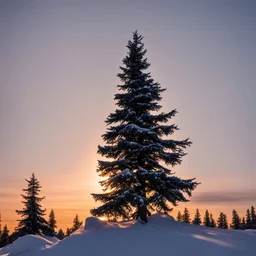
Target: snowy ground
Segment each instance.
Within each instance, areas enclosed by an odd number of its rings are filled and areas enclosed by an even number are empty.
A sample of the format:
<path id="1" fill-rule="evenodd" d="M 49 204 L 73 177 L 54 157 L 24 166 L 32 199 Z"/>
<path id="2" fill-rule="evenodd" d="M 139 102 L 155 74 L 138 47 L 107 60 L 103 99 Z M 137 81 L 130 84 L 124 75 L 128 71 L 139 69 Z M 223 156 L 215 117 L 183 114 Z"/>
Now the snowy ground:
<path id="1" fill-rule="evenodd" d="M 187 224 L 175 221 L 172 217 L 161 213 L 149 217 L 149 223 L 145 225 L 140 224 L 133 221 L 129 222 L 114 223 L 110 222 L 103 222 L 98 219 L 91 217 L 86 219 L 86 231 L 82 228 L 67 238 L 61 241 L 52 241 L 36 236 L 27 236 L 20 238 L 10 245 L 0 250 L 0 255 L 12 256 L 16 255 L 27 256 L 68 256 L 73 255 L 80 256 L 84 255 L 93 256 L 125 256 L 138 255 L 157 256 L 166 255 L 183 256 L 187 255 L 196 256 L 248 256 L 256 255 L 256 232 L 253 231 L 225 230 Z"/>

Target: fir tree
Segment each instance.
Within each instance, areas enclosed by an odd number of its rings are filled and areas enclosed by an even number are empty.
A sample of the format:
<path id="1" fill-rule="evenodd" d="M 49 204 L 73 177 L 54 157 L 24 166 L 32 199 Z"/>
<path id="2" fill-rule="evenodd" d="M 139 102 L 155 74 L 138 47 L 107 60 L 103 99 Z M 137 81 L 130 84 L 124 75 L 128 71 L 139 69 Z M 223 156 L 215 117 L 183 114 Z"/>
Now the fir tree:
<path id="1" fill-rule="evenodd" d="M 66 231 L 65 236 L 67 237 L 68 235 L 69 237 L 72 232 L 70 228 L 67 228 Z"/>
<path id="2" fill-rule="evenodd" d="M 215 228 L 217 227 L 216 223 L 213 217 L 212 213 L 210 213 L 210 218 L 209 216 L 210 220 L 210 227 Z"/>
<path id="3" fill-rule="evenodd" d="M 56 235 L 55 228 L 57 228 L 56 222 L 57 224 L 57 222 L 55 218 L 55 214 L 53 210 L 53 208 L 50 212 L 49 216 L 48 225 L 50 231 L 50 235 L 53 236 L 55 236 Z"/>
<path id="4" fill-rule="evenodd" d="M 246 224 L 244 216 L 242 219 L 241 228 L 242 230 L 246 229 Z"/>
<path id="5" fill-rule="evenodd" d="M 78 220 L 80 219 L 79 218 L 77 214 L 76 215 L 73 221 L 73 225 L 71 229 L 71 233 L 72 233 L 78 229 L 83 225 L 83 222 Z"/>
<path id="6" fill-rule="evenodd" d="M 57 232 L 57 238 L 60 240 L 64 239 L 65 235 L 62 229 L 58 229 L 60 230 Z"/>
<path id="7" fill-rule="evenodd" d="M 228 223 L 226 214 L 225 214 L 222 212 L 221 212 L 219 217 L 218 220 L 218 228 L 227 229 L 228 229 Z"/>
<path id="8" fill-rule="evenodd" d="M 5 246 L 9 244 L 10 240 L 9 242 L 9 231 L 7 227 L 7 225 L 5 225 L 2 231 L 2 233 L 0 239 L 0 248 Z"/>
<path id="9" fill-rule="evenodd" d="M 184 211 L 182 218 L 182 221 L 185 223 L 190 223 L 190 216 L 189 212 L 187 208 L 185 208 Z"/>
<path id="10" fill-rule="evenodd" d="M 48 229 L 47 222 L 44 218 L 45 212 L 46 210 L 41 208 L 43 207 L 39 204 L 44 198 L 45 197 L 40 197 L 38 196 L 40 191 L 41 185 L 40 187 L 39 182 L 33 173 L 31 178 L 28 180 L 26 179 L 28 186 L 27 188 L 22 190 L 27 194 L 25 195 L 21 195 L 24 200 L 24 201 L 21 202 L 25 205 L 24 206 L 23 210 L 16 210 L 17 214 L 22 216 L 22 220 L 19 220 L 17 231 L 20 237 L 21 236 L 28 234 L 38 234 L 47 233 Z"/>
<path id="11" fill-rule="evenodd" d="M 200 209 L 196 209 L 196 211 L 194 219 L 192 222 L 192 223 L 196 225 L 200 225 L 202 223 L 201 218 L 201 216 L 199 210 Z"/>
<path id="12" fill-rule="evenodd" d="M 183 220 L 182 219 L 182 215 L 180 211 L 178 211 L 177 217 L 177 221 L 178 221 L 182 222 Z"/>
<path id="13" fill-rule="evenodd" d="M 204 226 L 209 227 L 211 226 L 210 217 L 209 211 L 207 209 L 204 216 L 204 221 L 203 222 Z"/>
<path id="14" fill-rule="evenodd" d="M 235 229 L 241 229 L 241 220 L 237 212 L 235 212 L 237 211 L 233 209 L 232 214 L 232 224 L 231 222 L 230 228 Z"/>
<path id="15" fill-rule="evenodd" d="M 252 229 L 256 229 L 256 216 L 255 209 L 252 205 L 251 208 L 251 221 Z"/>
<path id="16" fill-rule="evenodd" d="M 252 229 L 252 227 L 251 214 L 249 209 L 247 209 L 246 214 L 246 229 Z"/>
<path id="17" fill-rule="evenodd" d="M 136 32 L 133 33 L 133 40 L 128 42 L 127 48 L 129 49 L 128 54 L 123 60 L 124 66 L 120 67 L 121 71 L 117 76 L 121 79 L 122 84 L 117 86 L 121 92 L 115 95 L 116 105 L 120 108 L 108 116 L 106 122 L 109 127 L 106 133 L 102 136 L 107 145 L 98 147 L 98 153 L 104 157 L 114 159 L 110 161 L 99 161 L 97 170 L 100 176 L 108 178 L 100 182 L 103 187 L 104 193 L 100 194 L 91 194 L 96 201 L 101 201 L 103 205 L 90 211 L 93 216 L 120 217 L 124 219 L 139 218 L 142 222 L 146 223 L 150 212 L 154 210 L 168 212 L 172 210 L 168 204 L 168 202 L 175 206 L 180 202 L 187 202 L 184 193 L 191 197 L 191 192 L 195 189 L 198 183 L 193 179 L 183 180 L 174 176 L 170 169 L 161 164 L 162 162 L 173 167 L 181 163 L 185 148 L 192 143 L 187 139 L 181 141 L 162 138 L 174 133 L 179 128 L 175 125 L 165 125 L 177 112 L 176 110 L 166 113 L 154 113 L 162 108 L 158 103 L 161 99 L 161 93 L 166 89 L 162 89 L 159 84 L 152 79 L 150 73 L 146 72 L 150 65 L 145 57 L 146 50 L 142 41 L 143 37 Z"/>

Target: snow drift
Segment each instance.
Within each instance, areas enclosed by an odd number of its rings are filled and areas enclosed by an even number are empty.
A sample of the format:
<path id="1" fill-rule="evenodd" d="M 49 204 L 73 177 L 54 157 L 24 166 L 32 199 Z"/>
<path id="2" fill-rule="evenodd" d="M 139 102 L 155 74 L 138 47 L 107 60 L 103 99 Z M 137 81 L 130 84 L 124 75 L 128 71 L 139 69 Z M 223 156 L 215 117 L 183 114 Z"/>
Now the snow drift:
<path id="1" fill-rule="evenodd" d="M 86 255 L 91 256 L 125 256 L 138 255 L 157 256 L 168 255 L 183 256 L 187 255 L 208 256 L 247 256 L 255 255 L 256 247 L 256 232 L 251 231 L 231 230 L 224 230 L 215 228 L 211 228 L 178 222 L 168 215 L 163 213 L 158 213 L 148 218 L 150 222 L 145 225 L 134 221 L 118 222 L 105 222 L 92 217 L 87 218 L 86 229 L 81 228 L 69 237 L 63 240 L 50 245 L 37 247 L 31 241 L 31 250 L 19 254 L 10 252 L 9 256 L 15 255 L 28 256 L 69 256 L 71 255 L 82 256 Z M 8 252 L 8 248 L 4 248 L 4 253 Z M 8 247 L 11 250 L 14 243 Z"/>
<path id="2" fill-rule="evenodd" d="M 50 237 L 45 237 L 47 236 L 42 237 L 37 235 L 27 235 L 19 238 L 11 244 L 8 245 L 0 250 L 0 255 L 6 255 L 11 256 L 22 255 L 27 252 L 32 251 L 35 249 L 39 249 L 42 250 L 54 244 L 54 243 L 60 241 L 56 238 Z"/>

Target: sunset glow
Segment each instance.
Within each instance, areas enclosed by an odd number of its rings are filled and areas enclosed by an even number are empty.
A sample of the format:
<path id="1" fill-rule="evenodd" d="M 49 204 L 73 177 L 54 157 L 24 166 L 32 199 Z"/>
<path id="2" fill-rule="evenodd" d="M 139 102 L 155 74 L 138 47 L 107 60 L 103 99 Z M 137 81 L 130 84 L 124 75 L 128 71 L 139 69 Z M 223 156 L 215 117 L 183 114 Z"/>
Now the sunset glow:
<path id="1" fill-rule="evenodd" d="M 102 158 L 97 154 L 97 146 L 104 144 L 102 137 L 107 128 L 105 121 L 107 116 L 116 109 L 114 95 L 120 82 L 116 75 L 127 50 L 125 46 L 136 29 L 143 35 L 149 61 L 152 65 L 150 69 L 153 78 L 165 89 L 161 103 L 165 112 L 176 108 L 178 113 L 173 121 L 180 129 L 173 138 L 190 138 L 193 143 L 188 149 L 181 165 L 172 169 L 177 176 L 185 179 L 195 177 L 201 183 L 192 195 L 190 202 L 174 207 L 172 215 L 176 218 L 178 210 L 183 211 L 184 207 L 188 208 L 192 217 L 198 207 L 202 216 L 207 208 L 217 218 L 220 211 L 225 212 L 230 220 L 232 209 L 236 209 L 241 216 L 245 216 L 245 210 L 256 203 L 255 179 L 256 181 L 255 146 L 256 107 L 255 66 L 256 55 L 255 46 L 255 15 L 249 5 L 243 5 L 241 1 L 234 1 L 231 6 L 227 1 L 191 1 L 157 1 L 31 1 L 1 1 L 0 6 L 0 145 L 0 189 L 2 225 L 7 224 L 11 232 L 16 228 L 19 217 L 14 211 L 22 208 L 22 189 L 26 188 L 26 181 L 34 171 L 42 187 L 40 196 L 46 196 L 41 205 L 47 209 L 47 219 L 51 208 L 55 211 L 58 229 L 70 227 L 76 214 L 84 221 L 89 215 L 92 208 L 100 205 L 92 199 L 91 193 L 101 193 L 102 189 L 98 182 L 104 178 L 97 176 L 97 161 Z M 147 3 L 147 9 L 141 3 Z M 101 220 L 108 220 L 104 216 Z"/>

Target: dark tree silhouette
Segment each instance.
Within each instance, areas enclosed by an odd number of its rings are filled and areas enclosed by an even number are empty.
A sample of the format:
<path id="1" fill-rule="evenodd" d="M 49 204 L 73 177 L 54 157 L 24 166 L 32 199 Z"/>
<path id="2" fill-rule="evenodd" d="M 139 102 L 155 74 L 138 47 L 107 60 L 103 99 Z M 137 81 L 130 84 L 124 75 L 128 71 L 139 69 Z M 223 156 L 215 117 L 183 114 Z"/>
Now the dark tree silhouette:
<path id="1" fill-rule="evenodd" d="M 218 226 L 216 227 L 224 229 L 228 229 L 228 223 L 226 214 L 225 214 L 222 212 L 221 212 L 219 217 L 218 220 Z"/>
<path id="2" fill-rule="evenodd" d="M 192 222 L 192 223 L 196 225 L 200 225 L 202 223 L 201 219 L 201 215 L 200 214 L 199 209 L 196 209 L 195 217 L 194 218 Z"/>
<path id="3" fill-rule="evenodd" d="M 212 213 L 210 213 L 210 227 L 215 228 L 217 227 L 216 223 L 213 217 Z"/>
<path id="4" fill-rule="evenodd" d="M 246 214 L 246 229 L 252 229 L 252 225 L 251 214 L 249 209 L 247 209 Z"/>
<path id="5" fill-rule="evenodd" d="M 58 229 L 60 230 L 57 232 L 57 238 L 60 240 L 64 239 L 65 235 L 62 229 Z"/>
<path id="6" fill-rule="evenodd" d="M 27 188 L 22 190 L 25 192 L 25 195 L 21 195 L 24 201 L 21 202 L 25 205 L 24 206 L 23 210 L 16 210 L 17 214 L 22 216 L 22 220 L 19 220 L 18 228 L 16 229 L 20 237 L 21 236 L 28 234 L 38 234 L 47 233 L 48 231 L 48 224 L 46 220 L 44 219 L 45 211 L 40 204 L 40 202 L 45 198 L 43 197 L 39 197 L 39 193 L 41 187 L 39 183 L 33 172 L 32 176 L 29 181 L 26 179 L 28 186 Z"/>
<path id="7" fill-rule="evenodd" d="M 49 216 L 48 225 L 50 233 L 49 235 L 52 236 L 56 236 L 55 228 L 57 228 L 57 222 L 55 218 L 55 212 L 54 214 L 53 208 L 50 212 Z"/>
<path id="8" fill-rule="evenodd" d="M 7 227 L 7 225 L 5 225 L 2 231 L 0 238 L 0 248 L 5 246 L 9 244 L 10 241 L 9 236 L 9 231 Z"/>
<path id="9" fill-rule="evenodd" d="M 184 211 L 182 218 L 182 221 L 185 223 L 190 223 L 190 216 L 189 212 L 187 208 L 185 208 Z"/>
<path id="10" fill-rule="evenodd" d="M 177 221 L 178 221 L 182 222 L 182 215 L 180 211 L 178 211 L 177 217 Z"/>
<path id="11" fill-rule="evenodd" d="M 232 224 L 231 222 L 230 228 L 235 229 L 241 229 L 241 220 L 237 212 L 235 212 L 237 211 L 233 209 L 232 214 Z"/>
<path id="12" fill-rule="evenodd" d="M 165 125 L 177 112 L 176 110 L 166 113 L 157 113 L 161 108 L 158 102 L 161 100 L 161 93 L 166 89 L 162 89 L 159 84 L 152 79 L 150 73 L 146 71 L 150 65 L 145 57 L 147 51 L 144 48 L 143 37 L 136 32 L 133 33 L 133 40 L 128 42 L 128 54 L 123 60 L 124 65 L 120 68 L 122 72 L 117 75 L 123 84 L 117 86 L 121 92 L 115 95 L 116 104 L 119 108 L 113 113 L 109 115 L 106 121 L 107 125 L 110 125 L 106 133 L 102 136 L 107 145 L 98 147 L 98 153 L 104 157 L 114 159 L 111 161 L 99 161 L 97 172 L 103 177 L 108 177 L 100 183 L 105 193 L 99 194 L 91 194 L 96 201 L 101 201 L 103 205 L 90 211 L 93 216 L 120 217 L 124 219 L 139 218 L 143 223 L 147 223 L 147 218 L 153 210 L 168 212 L 172 210 L 168 202 L 175 206 L 180 202 L 187 202 L 184 193 L 191 197 L 191 192 L 195 189 L 198 183 L 193 179 L 183 180 L 174 176 L 170 169 L 161 164 L 162 162 L 173 167 L 181 163 L 185 148 L 191 145 L 191 142 L 187 139 L 181 141 L 163 138 L 174 133 L 179 128 L 175 125 Z"/>
<path id="13" fill-rule="evenodd" d="M 255 209 L 252 205 L 251 208 L 251 221 L 252 229 L 256 229 L 256 216 Z"/>
<path id="14" fill-rule="evenodd" d="M 211 227 L 210 215 L 208 210 L 206 210 L 204 217 L 204 218 L 203 222 L 204 226 L 209 227 Z"/>
<path id="15" fill-rule="evenodd" d="M 83 225 L 83 222 L 79 220 L 79 218 L 77 214 L 76 215 L 73 221 L 73 225 L 71 229 L 71 233 L 72 233 L 78 229 Z"/>

